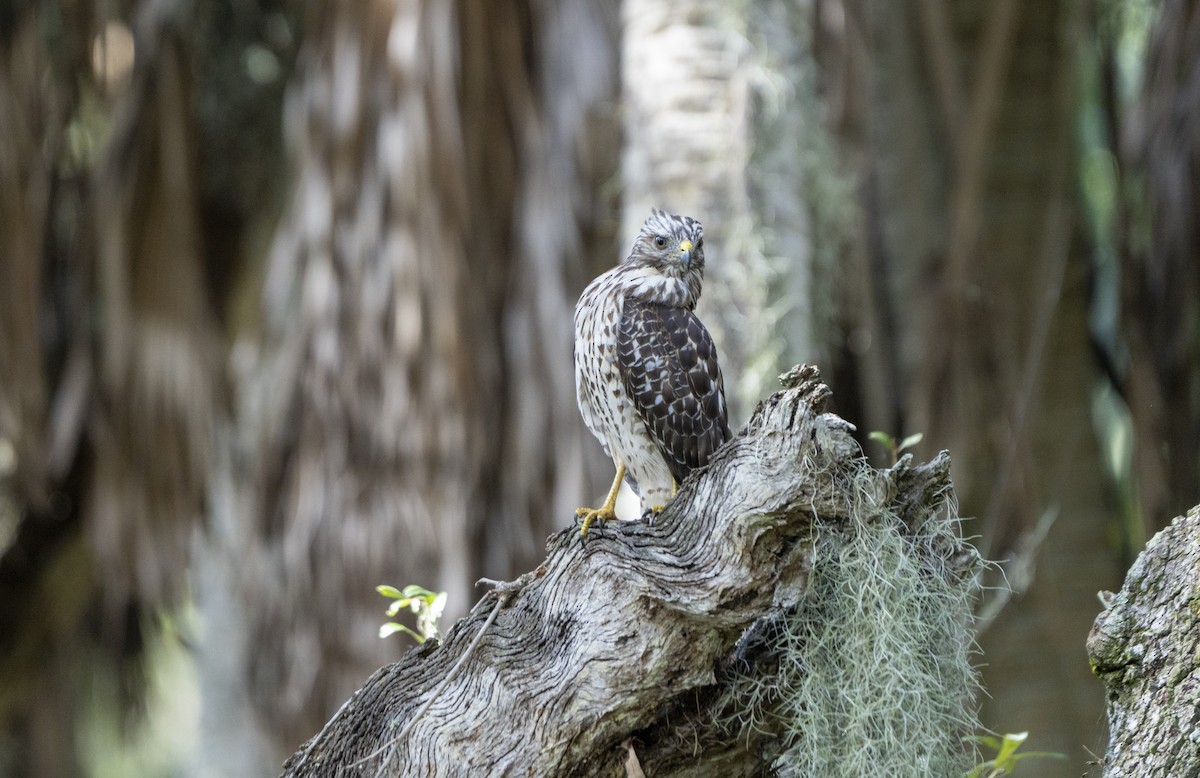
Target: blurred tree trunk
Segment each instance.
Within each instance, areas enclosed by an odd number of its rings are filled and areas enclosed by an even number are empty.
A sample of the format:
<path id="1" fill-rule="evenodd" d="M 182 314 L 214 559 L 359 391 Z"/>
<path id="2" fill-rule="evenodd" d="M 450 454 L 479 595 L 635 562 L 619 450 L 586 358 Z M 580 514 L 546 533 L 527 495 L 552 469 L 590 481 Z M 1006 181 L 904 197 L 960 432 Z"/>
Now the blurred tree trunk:
<path id="1" fill-rule="evenodd" d="M 285 115 L 296 180 L 263 277 L 258 319 L 237 334 L 233 364 L 236 407 L 213 490 L 215 532 L 202 569 L 201 605 L 224 637 L 205 646 L 204 685 L 229 703 L 205 718 L 206 754 L 223 756 L 228 774 L 260 772 L 317 730 L 367 674 L 404 650 L 403 643 L 377 638 L 385 603 L 374 591 L 376 584 L 418 584 L 450 592 L 447 621 L 466 611 L 477 596 L 471 583 L 481 575 L 505 578 L 540 557 L 542 537 L 573 520 L 573 509 L 596 487 L 583 456 L 589 449 L 575 408 L 569 322 L 575 298 L 593 268 L 614 258 L 611 206 L 597 195 L 614 170 L 617 129 L 609 113 L 616 89 L 615 17 L 587 2 L 510 4 L 328 4 L 313 9 Z"/>
<path id="2" fill-rule="evenodd" d="M 58 600 L 49 595 L 56 590 L 92 591 L 90 576 L 82 566 L 82 516 L 77 503 L 62 500 L 69 479 L 74 486 L 86 476 L 86 466 L 71 480 L 67 473 L 77 461 L 73 451 L 53 452 L 49 441 L 54 427 L 68 443 L 78 432 L 78 420 L 56 424 L 49 413 L 59 389 L 56 368 L 76 335 L 69 324 L 49 339 L 56 347 L 48 354 L 40 335 L 46 321 L 60 323 L 43 312 L 53 303 L 44 255 L 54 237 L 47 228 L 58 183 L 46 158 L 56 160 L 75 97 L 65 78 L 51 78 L 40 84 L 40 76 L 66 64 L 55 60 L 41 33 L 37 14 L 13 14 L 0 32 L 0 172 L 0 256 L 4 279 L 0 286 L 0 438 L 5 461 L 0 470 L 0 727 L 0 773 L 40 776 L 75 775 L 79 769 L 71 750 L 62 748 L 74 736 L 76 714 L 69 682 L 65 682 L 71 645 L 86 631 L 80 625 L 80 609 L 86 598 Z M 65 298 L 78 290 L 73 285 L 63 289 Z"/>
<path id="3" fill-rule="evenodd" d="M 6 10 L 0 86 L 5 141 L 0 156 L 0 206 L 6 274 L 0 343 L 0 443 L 11 447 L 13 513 L 3 517 L 0 548 L 3 720 L 14 773 L 25 775 L 72 775 L 84 770 L 80 733 L 95 709 L 131 707 L 140 694 L 136 663 L 141 659 L 148 610 L 175 602 L 185 583 L 187 544 L 203 513 L 213 418 L 218 415 L 219 335 L 205 274 L 199 165 L 192 113 L 193 86 L 174 4 L 134 5 L 127 20 L 69 12 L 50 2 Z"/>
<path id="4" fill-rule="evenodd" d="M 1121 145 L 1117 152 L 1128 180 L 1126 195 L 1133 194 L 1120 218 L 1123 238 L 1122 327 L 1130 354 L 1122 386 L 1135 428 L 1135 471 L 1144 520 L 1150 531 L 1191 504 L 1200 489 L 1200 215 L 1200 6 L 1181 0 L 1164 1 L 1148 43 L 1141 96 L 1128 115 L 1112 114 Z"/>
<path id="5" fill-rule="evenodd" d="M 7 281 L 0 289 L 0 689 L 0 770 L 35 776 L 77 774 L 81 724 L 94 682 L 138 690 L 137 675 L 112 682 L 112 664 L 88 665 L 98 643 L 127 663 L 139 655 L 148 618 L 194 582 L 205 632 L 199 637 L 206 759 L 229 774 L 260 774 L 318 728 L 345 693 L 404 646 L 376 637 L 383 614 L 374 584 L 418 582 L 452 591 L 451 611 L 463 612 L 475 597 L 469 582 L 480 575 L 504 576 L 540 557 L 542 536 L 569 521 L 603 466 L 575 411 L 569 321 L 574 299 L 589 276 L 616 257 L 611 197 L 599 196 L 615 171 L 619 133 L 612 111 L 617 89 L 616 13 L 584 3 L 345 5 L 304 6 L 310 19 L 282 0 L 257 5 L 137 3 L 116 9 L 21 3 L 0 12 L 0 235 Z M 293 181 L 281 171 L 280 124 L 287 124 L 296 188 L 274 241 L 278 193 Z M 292 72 L 293 48 L 307 29 L 302 64 L 281 123 L 282 81 Z M 200 563 L 190 568 L 189 548 L 198 537 Z"/>
<path id="6" fill-rule="evenodd" d="M 866 149 L 860 196 L 867 224 L 851 294 L 868 305 L 861 318 L 847 323 L 854 365 L 847 373 L 862 376 L 867 427 L 899 436 L 922 431 L 924 451 L 951 450 L 962 515 L 978 517 L 965 530 L 981 534 L 990 558 L 1018 558 L 1005 571 L 1024 602 L 1004 611 L 982 638 L 988 692 L 982 713 L 983 725 L 1002 731 L 1030 730 L 1032 747 L 1070 755 L 1055 774 L 1071 775 L 1101 740 L 1096 726 L 1103 702 L 1079 647 L 1096 609 L 1095 592 L 1116 580 L 1115 558 L 1105 542 L 1108 502 L 1087 403 L 1096 380 L 1087 336 L 1087 266 L 1072 240 L 1075 231 L 1071 125 L 1075 91 L 1073 40 L 1078 24 L 1072 2 L 957 2 L 914 0 L 902 3 L 868 2 L 823 5 L 824 26 L 846 41 L 853 63 L 837 63 L 850 91 L 841 125 L 853 148 Z M 1031 585 L 1028 575 L 1029 546 L 1048 528 Z"/>
<path id="7" fill-rule="evenodd" d="M 781 365 L 812 357 L 810 267 L 811 224 L 804 197 L 808 175 L 804 156 L 813 146 L 814 81 L 806 50 L 809 3 L 769 2 L 732 6 L 719 0 L 649 1 L 624 3 L 622 48 L 625 143 L 623 150 L 622 246 L 628 246 L 653 206 L 695 217 L 705 226 L 706 280 L 699 308 L 719 347 L 735 426 L 771 388 Z"/>

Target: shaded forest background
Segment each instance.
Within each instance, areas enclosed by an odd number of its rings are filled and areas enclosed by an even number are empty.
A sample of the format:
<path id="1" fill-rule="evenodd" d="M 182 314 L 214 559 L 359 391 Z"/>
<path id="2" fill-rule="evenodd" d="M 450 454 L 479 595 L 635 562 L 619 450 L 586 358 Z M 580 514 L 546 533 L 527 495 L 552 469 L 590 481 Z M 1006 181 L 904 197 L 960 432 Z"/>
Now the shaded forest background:
<path id="1" fill-rule="evenodd" d="M 474 603 L 476 577 L 512 578 L 540 560 L 543 539 L 603 493 L 609 467 L 575 410 L 570 319 L 585 282 L 619 259 L 651 205 L 695 216 L 705 224 L 709 271 L 701 310 L 720 348 L 736 426 L 794 362 L 818 363 L 870 455 L 889 460 L 867 433 L 924 434 L 917 456 L 951 450 L 961 512 L 984 555 L 1000 562 L 979 612 L 984 725 L 1001 732 L 1030 730 L 1029 748 L 1067 754 L 1027 774 L 1078 776 L 1104 747 L 1102 687 L 1088 669 L 1083 645 L 1103 588 L 1113 590 L 1149 535 L 1200 498 L 1200 9 L 1182 0 L 734 0 L 363 2 L 16 1 L 0 6 L 0 775 L 269 774 L 379 666 L 402 656 L 404 642 L 377 638 L 385 604 L 374 585 L 418 583 L 449 593 L 449 619 Z"/>

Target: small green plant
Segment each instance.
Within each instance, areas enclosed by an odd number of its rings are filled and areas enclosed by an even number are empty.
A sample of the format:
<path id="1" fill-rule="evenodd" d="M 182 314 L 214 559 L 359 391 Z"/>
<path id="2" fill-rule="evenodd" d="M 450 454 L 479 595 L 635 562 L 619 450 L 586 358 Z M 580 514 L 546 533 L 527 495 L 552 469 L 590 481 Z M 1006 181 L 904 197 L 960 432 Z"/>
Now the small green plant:
<path id="1" fill-rule="evenodd" d="M 409 585 L 400 590 L 388 585 L 380 585 L 375 588 L 381 595 L 393 599 L 386 612 L 388 617 L 395 617 L 402 608 L 408 607 L 417 616 L 417 631 L 397 622 L 388 622 L 382 625 L 379 632 L 382 639 L 398 632 L 407 633 L 420 643 L 438 635 L 438 621 L 443 611 L 447 596 L 446 592 L 432 592 L 418 585 Z"/>
<path id="2" fill-rule="evenodd" d="M 1012 773 L 1018 761 L 1028 758 L 1066 758 L 1062 754 L 1046 752 L 1031 752 L 1020 754 L 1015 753 L 1028 737 L 1028 731 L 1014 734 L 1006 734 L 999 738 L 994 736 L 979 736 L 970 738 L 985 748 L 996 751 L 996 756 L 975 766 L 964 778 L 998 778 Z"/>
<path id="3" fill-rule="evenodd" d="M 882 431 L 874 431 L 869 434 L 869 439 L 880 443 L 890 455 L 892 464 L 897 462 L 904 451 L 918 444 L 923 438 L 923 433 L 916 433 L 908 436 L 899 441 L 894 437 Z"/>

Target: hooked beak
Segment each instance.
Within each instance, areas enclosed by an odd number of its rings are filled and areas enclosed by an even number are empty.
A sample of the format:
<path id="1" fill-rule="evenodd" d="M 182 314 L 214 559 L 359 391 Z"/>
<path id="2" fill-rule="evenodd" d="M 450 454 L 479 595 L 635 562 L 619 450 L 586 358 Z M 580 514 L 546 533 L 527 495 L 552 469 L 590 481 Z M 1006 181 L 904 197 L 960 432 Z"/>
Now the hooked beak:
<path id="1" fill-rule="evenodd" d="M 679 244 L 679 251 L 680 259 L 687 268 L 690 268 L 694 246 L 692 242 L 687 239 Z"/>

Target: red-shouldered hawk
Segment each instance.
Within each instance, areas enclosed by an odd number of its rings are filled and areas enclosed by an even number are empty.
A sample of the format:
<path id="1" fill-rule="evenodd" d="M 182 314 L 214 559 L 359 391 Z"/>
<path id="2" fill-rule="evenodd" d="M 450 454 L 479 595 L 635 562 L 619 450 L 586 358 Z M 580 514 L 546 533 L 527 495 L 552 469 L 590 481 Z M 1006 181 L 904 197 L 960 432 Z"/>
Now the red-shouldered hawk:
<path id="1" fill-rule="evenodd" d="M 655 210 L 644 224 L 628 258 L 587 285 L 575 310 L 575 367 L 578 403 L 585 422 L 612 458 L 618 472 L 606 499 L 599 509 L 579 508 L 583 536 L 593 522 L 615 519 L 614 506 L 621 481 L 627 477 L 641 497 L 643 508 L 661 509 L 691 470 L 706 464 L 713 453 L 730 437 L 722 379 L 712 338 L 693 311 L 700 294 L 704 262 L 702 226 L 696 220 Z"/>

